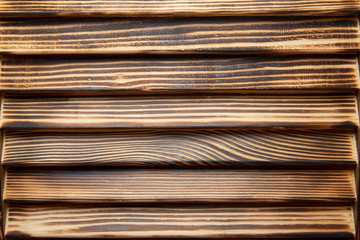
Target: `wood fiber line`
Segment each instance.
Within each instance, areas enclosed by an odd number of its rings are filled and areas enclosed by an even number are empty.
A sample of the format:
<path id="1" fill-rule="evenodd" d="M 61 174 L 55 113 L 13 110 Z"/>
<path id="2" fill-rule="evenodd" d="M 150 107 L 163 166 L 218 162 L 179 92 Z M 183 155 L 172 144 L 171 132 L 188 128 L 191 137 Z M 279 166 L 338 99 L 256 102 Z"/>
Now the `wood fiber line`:
<path id="1" fill-rule="evenodd" d="M 21 238 L 25 236 L 29 238 L 122 238 L 130 239 L 135 238 L 201 238 L 217 239 L 247 237 L 256 238 L 260 237 L 305 239 L 310 238 L 353 239 L 355 234 L 352 207 L 259 207 L 239 208 L 231 207 L 227 208 L 199 206 L 189 207 L 166 207 L 162 208 L 150 207 L 92 207 L 69 207 L 57 207 L 41 206 L 35 207 L 15 206 L 9 208 L 7 220 L 6 238 Z"/>
<path id="2" fill-rule="evenodd" d="M 159 130 L 137 131 L 130 131 L 84 133 L 40 132 L 6 132 L 2 164 L 9 167 L 39 166 L 115 166 L 138 167 L 187 167 L 191 168 L 198 167 L 216 168 L 221 167 L 244 167 L 248 168 L 257 167 L 320 167 L 353 168 L 357 165 L 356 146 L 354 132 L 348 132 L 329 130 L 186 130 Z"/>
<path id="3" fill-rule="evenodd" d="M 212 53 L 274 53 L 278 52 L 295 53 L 323 53 L 353 52 L 360 50 L 359 23 L 357 17 L 316 17 L 246 18 L 220 17 L 222 18 L 148 19 L 100 18 L 92 19 L 43 19 L 5 20 L 0 23 L 0 53 L 6 54 L 141 54 Z"/>
<path id="4" fill-rule="evenodd" d="M 307 89 L 334 90 L 359 89 L 359 73 L 356 55 L 351 55 L 317 55 L 311 56 L 247 57 L 227 58 L 154 58 L 136 59 L 130 57 L 114 58 L 99 57 L 95 58 L 60 58 L 6 57 L 2 59 L 0 83 L 0 91 L 10 92 L 27 91 L 114 91 L 138 91 L 193 90 L 209 91 L 226 90 L 278 90 L 287 89 L 298 90 Z"/>
<path id="5" fill-rule="evenodd" d="M 154 0 L 150 1 L 142 0 L 129 0 L 125 1 L 121 0 L 102 0 L 98 1 L 92 0 L 83 1 L 79 0 L 67 1 L 61 0 L 43 1 L 34 1 L 26 0 L 22 1 L 10 0 L 2 0 L 0 3 L 0 16 L 4 17 L 25 16 L 92 16 L 145 16 L 228 16 L 249 15 L 253 16 L 272 15 L 284 15 L 293 14 L 298 15 L 341 14 L 355 14 L 360 12 L 360 3 L 356 0 L 320 0 L 312 1 L 308 0 L 302 1 L 280 0 L 275 2 L 264 0 L 195 0 L 191 1 L 183 0 L 176 1 L 170 0 L 158 1 Z"/>
<path id="6" fill-rule="evenodd" d="M 8 169 L 6 178 L 4 196 L 5 202 L 50 202 L 55 203 L 67 202 L 90 203 L 130 203 L 161 202 L 184 203 L 196 202 L 201 203 L 270 203 L 293 204 L 310 203 L 333 204 L 349 204 L 355 201 L 355 191 L 354 174 L 352 170 L 298 170 L 294 171 L 284 170 L 279 171 L 265 170 L 180 170 L 176 169 L 168 170 L 126 170 L 122 169 L 114 170 L 34 170 Z"/>
<path id="7" fill-rule="evenodd" d="M 310 128 L 355 128 L 358 124 L 358 118 L 355 97 L 351 95 L 309 96 L 246 96 L 231 95 L 221 96 L 217 95 L 207 96 L 184 96 L 123 97 L 104 97 L 100 98 L 86 97 L 62 98 L 7 98 L 3 99 L 2 120 L 2 129 L 43 129 L 74 128 L 189 128 L 197 127 L 210 128 L 238 127 L 245 128 L 279 127 Z"/>

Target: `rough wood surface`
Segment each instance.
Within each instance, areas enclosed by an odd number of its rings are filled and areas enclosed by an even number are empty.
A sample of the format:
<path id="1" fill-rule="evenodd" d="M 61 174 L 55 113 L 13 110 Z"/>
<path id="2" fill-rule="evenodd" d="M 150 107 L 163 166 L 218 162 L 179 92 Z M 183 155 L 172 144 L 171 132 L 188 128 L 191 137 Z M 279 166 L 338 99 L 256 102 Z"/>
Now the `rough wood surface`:
<path id="1" fill-rule="evenodd" d="M 357 165 L 356 146 L 354 132 L 349 132 L 330 130 L 263 130 L 161 130 L 135 131 L 130 131 L 82 133 L 67 132 L 6 132 L 4 139 L 4 149 L 2 159 L 2 164 L 9 167 L 39 166 L 116 166 L 139 167 L 215 167 L 245 167 L 249 168 L 256 167 L 320 167 L 353 168 Z"/>
<path id="2" fill-rule="evenodd" d="M 359 73 L 356 55 L 315 55 L 313 56 L 283 56 L 241 57 L 215 57 L 187 58 L 153 57 L 141 58 L 121 57 L 73 58 L 69 57 L 51 58 L 27 57 L 3 57 L 1 66 L 0 91 L 11 92 L 25 91 L 29 92 L 38 91 L 127 91 L 141 91 L 145 92 L 156 91 L 195 90 L 208 91 L 231 90 L 279 90 L 284 89 L 301 90 L 310 89 L 329 90 L 359 89 Z"/>
<path id="3" fill-rule="evenodd" d="M 306 0 L 302 1 L 280 0 L 275 2 L 264 0 L 227 0 L 223 1 L 217 0 L 192 0 L 194 1 L 180 0 L 176 1 L 172 0 L 153 1 L 139 0 L 129 0 L 125 1 L 121 0 L 86 0 L 88 1 L 78 0 L 67 1 L 61 0 L 54 0 L 50 1 L 46 0 L 36 1 L 26 0 L 22 1 L 12 0 L 2 0 L 0 3 L 0 16 L 6 17 L 23 16 L 104 16 L 172 16 L 226 16 L 230 15 L 234 16 L 243 15 L 259 16 L 268 15 L 284 15 L 293 14 L 298 15 L 341 14 L 355 14 L 360 12 L 360 3 L 356 0 L 318 0 L 314 1 Z"/>
<path id="4" fill-rule="evenodd" d="M 137 238 L 202 238 L 216 239 L 249 237 L 256 238 L 290 238 L 305 239 L 309 238 L 328 239 L 352 239 L 355 233 L 353 216 L 351 207 L 253 207 L 246 208 L 232 207 L 207 207 L 203 206 L 183 207 L 94 207 L 53 207 L 43 206 L 35 207 L 15 206 L 8 209 L 6 238 L 29 238 L 33 237 L 40 238 Z"/>
<path id="5" fill-rule="evenodd" d="M 4 236 L 3 231 L 4 221 L 7 221 L 5 220 L 4 219 L 5 219 L 5 215 L 4 218 L 3 220 L 3 211 L 2 203 L 1 202 L 0 204 L 0 221 L 1 219 L 0 226 L 0 239 L 2 240 L 3 238 L 3 234 Z M 2 190 L 0 191 L 2 192 Z M 2 195 L 2 193 L 0 194 Z M 0 201 L 2 202 L 2 200 Z"/>
<path id="6" fill-rule="evenodd" d="M 330 17 L 256 18 L 223 18 L 147 19 L 116 19 L 111 18 L 101 19 L 46 19 L 4 20 L 0 22 L 0 53 L 5 54 L 122 54 L 158 53 L 162 54 L 191 53 L 259 53 L 284 52 L 315 53 L 353 52 L 360 50 L 359 23 L 357 17 Z"/>
<path id="7" fill-rule="evenodd" d="M 284 170 L 280 171 L 266 170 L 179 170 L 175 169 L 153 170 L 48 170 L 25 170 L 8 169 L 6 176 L 4 194 L 5 201 L 10 202 L 75 202 L 90 203 L 123 202 L 127 203 L 132 202 L 136 203 L 143 202 L 196 202 L 209 203 L 213 202 L 270 203 L 292 203 L 297 204 L 314 202 L 324 204 L 329 203 L 346 204 L 353 203 L 355 199 L 355 191 L 354 172 L 350 170 Z"/>
<path id="8" fill-rule="evenodd" d="M 2 128 L 7 129 L 83 128 L 188 128 L 196 127 L 205 128 L 212 127 L 221 128 L 226 127 L 259 128 L 263 127 L 326 128 L 355 128 L 358 124 L 358 119 L 355 95 L 305 96 L 240 96 L 236 95 L 216 96 L 186 96 L 118 97 L 95 98 L 89 97 L 59 98 L 4 98 L 2 105 Z"/>

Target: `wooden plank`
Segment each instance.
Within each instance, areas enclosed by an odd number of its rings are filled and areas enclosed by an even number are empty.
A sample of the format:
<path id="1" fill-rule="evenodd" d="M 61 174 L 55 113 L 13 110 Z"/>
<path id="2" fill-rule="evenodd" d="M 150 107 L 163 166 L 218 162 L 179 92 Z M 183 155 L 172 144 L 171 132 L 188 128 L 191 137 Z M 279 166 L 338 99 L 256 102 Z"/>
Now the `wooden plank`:
<path id="1" fill-rule="evenodd" d="M 355 176 L 357 195 L 357 202 L 355 205 L 354 210 L 354 214 L 355 224 L 356 234 L 355 238 L 356 240 L 360 240 L 360 206 L 359 202 L 360 198 L 360 172 L 359 159 L 358 162 L 357 166 L 354 171 L 355 171 Z M 360 129 L 358 128 L 356 132 L 356 139 L 358 155 L 359 157 L 360 149 L 360 141 L 359 143 L 360 137 Z M 357 99 L 358 113 L 360 109 L 359 99 L 360 101 L 360 93 L 358 92 L 357 91 L 356 97 L 358 98 Z M 360 64 L 360 54 L 358 54 L 358 59 Z"/>
<path id="2" fill-rule="evenodd" d="M 4 224 L 2 223 L 4 223 L 3 214 L 3 209 L 2 204 L 1 202 L 0 204 L 0 222 L 1 220 L 0 225 L 0 239 L 2 240 L 3 238 L 3 234 L 4 236 L 3 232 L 3 228 Z M 2 202 L 2 200 L 0 201 Z M 1 194 L 2 196 L 2 193 Z M 5 219 L 5 216 L 4 217 Z"/>
<path id="3" fill-rule="evenodd" d="M 355 95 L 303 96 L 246 96 L 232 95 L 220 96 L 216 95 L 206 96 L 198 96 L 187 95 L 183 96 L 158 96 L 136 97 L 109 97 L 95 98 L 91 97 L 57 98 L 4 98 L 2 109 L 2 129 L 41 129 L 74 128 L 191 128 L 195 127 L 210 128 L 236 127 L 247 128 L 277 127 L 310 128 L 355 128 L 358 124 L 358 119 Z"/>
<path id="4" fill-rule="evenodd" d="M 120 170 L 52 170 L 8 169 L 6 178 L 4 196 L 5 202 L 61 202 L 104 203 L 108 202 L 119 203 L 169 202 L 186 203 L 194 202 L 201 203 L 221 202 L 226 203 L 276 203 L 287 204 L 316 203 L 349 204 L 355 201 L 355 191 L 354 172 L 350 170 L 283 170 L 279 171 L 265 170 L 181 170 L 174 169 L 154 170 Z"/>
<path id="5" fill-rule="evenodd" d="M 143 54 L 220 53 L 274 53 L 278 52 L 293 53 L 328 53 L 351 52 L 360 50 L 359 23 L 357 17 L 318 17 L 244 18 L 222 17 L 220 18 L 192 18 L 180 19 L 176 18 L 166 19 L 161 18 L 151 19 L 127 19 L 121 18 L 91 19 L 47 19 L 5 20 L 0 22 L 0 50 L 2 54 Z"/>
<path id="6" fill-rule="evenodd" d="M 175 167 L 188 168 L 201 167 L 212 168 L 225 167 L 258 168 L 292 167 L 301 168 L 316 167 L 327 168 L 331 167 L 340 168 L 354 168 L 357 164 L 357 153 L 354 132 L 349 132 L 329 130 L 196 130 L 159 130 L 102 132 L 87 133 L 61 132 L 6 132 L 2 160 L 4 166 L 13 167 L 38 166 L 36 167 L 51 166 L 55 167 L 64 166 L 110 166 L 143 167 Z"/>
<path id="7" fill-rule="evenodd" d="M 235 207 L 208 207 L 204 206 L 182 207 L 93 207 L 64 207 L 36 206 L 32 207 L 24 206 L 15 206 L 9 208 L 7 219 L 6 238 L 87 238 L 119 238 L 123 239 L 142 238 L 146 239 L 151 238 L 193 238 L 212 239 L 237 238 L 249 237 L 253 238 L 300 239 L 314 238 L 319 239 L 353 239 L 355 234 L 352 207 L 251 207 L 247 208 Z"/>
<path id="8" fill-rule="evenodd" d="M 70 1 L 56 0 L 48 1 L 44 0 L 40 1 L 36 1 L 26 0 L 22 1 L 12 0 L 2 0 L 0 3 L 0 16 L 4 17 L 25 16 L 126 16 L 223 16 L 240 16 L 287 15 L 292 14 L 296 15 L 343 14 L 355 14 L 360 12 L 360 3 L 356 0 L 350 0 L 344 1 L 334 0 L 298 1 L 280 0 L 273 2 L 262 0 L 197 0 L 189 1 L 185 0 L 175 1 L 168 0 L 158 1 L 135 0 L 129 1 L 116 0 L 84 1 L 76 0 Z"/>
<path id="9" fill-rule="evenodd" d="M 163 91 L 190 91 L 198 90 L 202 91 L 241 90 L 312 90 L 350 90 L 359 89 L 359 73 L 357 59 L 355 55 L 323 55 L 299 56 L 225 57 L 194 57 L 190 58 L 150 57 L 142 58 L 120 57 L 72 58 L 68 57 L 54 58 L 20 57 L 3 57 L 1 66 L 0 91 L 6 92 L 63 91 L 101 92 L 106 91 L 142 92 Z"/>

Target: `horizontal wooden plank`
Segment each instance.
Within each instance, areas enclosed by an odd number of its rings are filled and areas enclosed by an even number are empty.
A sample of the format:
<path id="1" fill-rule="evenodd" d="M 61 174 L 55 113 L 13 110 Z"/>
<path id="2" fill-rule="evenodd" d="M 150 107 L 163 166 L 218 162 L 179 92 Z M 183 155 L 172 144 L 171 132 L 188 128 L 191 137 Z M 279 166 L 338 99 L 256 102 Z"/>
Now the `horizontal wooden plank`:
<path id="1" fill-rule="evenodd" d="M 93 97 L 55 98 L 4 98 L 2 105 L 2 129 L 9 129 L 94 128 L 191 128 L 195 127 L 212 128 L 234 127 L 251 128 L 274 127 L 315 128 L 355 128 L 358 124 L 356 101 L 354 95 L 304 96 L 246 96 L 232 95 L 220 96 L 216 95 L 206 96 L 186 96 L 109 97 L 97 98 Z"/>
<path id="2" fill-rule="evenodd" d="M 61 207 L 41 206 L 35 207 L 21 206 L 9 207 L 7 219 L 6 238 L 98 238 L 123 238 L 127 239 L 138 238 L 203 238 L 218 239 L 252 237 L 250 238 L 303 239 L 313 238 L 320 239 L 354 239 L 354 220 L 351 207 L 252 207 L 248 208 L 232 207 L 204 207 L 200 206 L 188 207 L 164 207 L 160 208 L 152 207 L 128 207 L 124 208 L 118 207 Z"/>
<path id="3" fill-rule="evenodd" d="M 356 0 L 338 1 L 340 0 L 318 0 L 314 1 L 306 0 L 302 1 L 280 0 L 275 2 L 271 2 L 264 0 L 197 0 L 190 1 L 184 0 L 177 1 L 165 0 L 160 1 L 134 0 L 125 1 L 121 0 L 82 1 L 78 0 L 69 1 L 57 0 L 48 1 L 44 0 L 40 1 L 23 0 L 25 1 L 9 0 L 2 0 L 0 3 L 0 16 L 4 17 L 23 16 L 115 16 L 207 16 L 240 16 L 285 15 L 291 14 L 302 15 L 339 14 L 355 14 L 360 12 L 360 3 Z"/>
<path id="4" fill-rule="evenodd" d="M 46 19 L 4 20 L 0 22 L 0 46 L 1 54 L 124 54 L 213 53 L 274 53 L 278 52 L 315 53 L 325 53 L 352 52 L 360 50 L 359 22 L 357 17 L 326 17 L 250 18 L 220 17 L 222 18 L 190 18 L 180 19 L 176 18 L 166 19 L 161 18 L 153 19 L 96 18 L 80 19 Z"/>
<path id="5" fill-rule="evenodd" d="M 232 203 L 279 203 L 283 204 L 318 203 L 345 204 L 353 203 L 355 199 L 355 191 L 354 174 L 352 170 L 299 170 L 295 171 L 283 170 L 279 171 L 265 170 L 179 170 L 175 169 L 169 170 L 120 170 L 33 170 L 29 169 L 23 170 L 9 169 L 6 173 L 4 196 L 6 202 L 59 202 L 106 203 L 110 202 L 115 203 L 173 202 L 182 203 L 196 202 L 207 203 L 215 202 Z"/>
<path id="6" fill-rule="evenodd" d="M 243 57 L 228 57 L 186 58 L 180 57 L 172 58 L 166 57 L 139 58 L 121 57 L 73 58 L 69 57 L 53 58 L 23 57 L 4 57 L 1 64 L 0 91 L 6 92 L 71 91 L 101 92 L 105 91 L 144 92 L 148 93 L 154 91 L 192 91 L 196 90 L 203 91 L 240 90 L 283 90 L 287 89 L 296 90 L 351 90 L 359 88 L 359 73 L 357 59 L 355 55 L 323 55 L 301 56 Z"/>
<path id="7" fill-rule="evenodd" d="M 130 131 L 82 133 L 66 132 L 5 132 L 4 139 L 2 165 L 11 167 L 39 166 L 115 166 L 138 167 L 184 167 L 188 168 L 201 167 L 211 168 L 226 167 L 239 167 L 243 168 L 262 167 L 318 167 L 354 168 L 357 163 L 357 153 L 354 132 L 349 132 L 330 130 L 197 130 L 159 130 L 137 131 Z"/>

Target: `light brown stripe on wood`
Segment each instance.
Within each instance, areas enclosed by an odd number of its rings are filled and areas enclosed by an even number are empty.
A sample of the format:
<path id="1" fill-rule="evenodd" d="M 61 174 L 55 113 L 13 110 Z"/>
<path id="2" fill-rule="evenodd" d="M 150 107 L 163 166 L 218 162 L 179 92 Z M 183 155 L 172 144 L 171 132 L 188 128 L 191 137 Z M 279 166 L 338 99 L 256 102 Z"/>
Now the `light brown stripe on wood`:
<path id="1" fill-rule="evenodd" d="M 135 238 L 202 238 L 217 239 L 247 237 L 299 239 L 315 238 L 320 239 L 353 239 L 355 233 L 353 216 L 351 207 L 274 207 L 270 208 L 258 207 L 243 208 L 207 207 L 198 206 L 190 207 L 165 207 L 161 208 L 153 207 L 70 207 L 61 207 L 41 206 L 37 207 L 15 206 L 9 208 L 7 219 L 6 238 L 32 237 L 45 238 L 124 238 L 128 239 Z"/>
<path id="2" fill-rule="evenodd" d="M 345 168 L 354 167 L 357 163 L 355 139 L 353 132 L 349 132 L 330 130 L 187 130 L 159 130 L 137 131 L 129 131 L 81 133 L 67 132 L 6 132 L 2 164 L 9 167 L 34 166 L 116 166 L 139 167 L 207 167 L 215 168 L 222 167 L 244 167 L 248 168 L 261 167 L 319 167 L 323 168 L 330 167 Z"/>
<path id="3" fill-rule="evenodd" d="M 188 1 L 184 0 L 175 1 L 167 0 L 163 1 L 129 0 L 114 0 L 85 1 L 77 0 L 67 1 L 61 0 L 43 1 L 32 1 L 26 0 L 22 1 L 10 0 L 2 0 L 0 3 L 0 16 L 12 17 L 15 16 L 32 16 L 36 15 L 45 16 L 92 16 L 142 16 L 146 15 L 155 16 L 228 16 L 249 15 L 253 16 L 274 15 L 286 15 L 290 14 L 299 15 L 315 15 L 324 14 L 328 15 L 339 14 L 355 14 L 360 11 L 360 3 L 356 0 L 314 0 L 303 0 L 299 1 L 285 0 L 270 1 L 266 0 L 197 0 Z"/>
<path id="4" fill-rule="evenodd" d="M 116 19 L 111 18 L 101 19 L 47 19 L 5 20 L 0 23 L 0 49 L 2 54 L 91 54 L 95 53 L 106 54 L 123 54 L 158 53 L 162 54 L 177 53 L 263 53 L 274 52 L 325 53 L 352 52 L 360 50 L 359 24 L 357 17 L 324 17 L 264 18 L 223 18 L 149 19 Z"/>
<path id="5" fill-rule="evenodd" d="M 284 170 L 280 171 L 264 170 L 177 170 L 173 169 L 155 170 L 70 170 L 18 170 L 8 169 L 6 178 L 4 194 L 5 201 L 12 202 L 80 202 L 85 203 L 128 202 L 192 202 L 265 203 L 310 203 L 314 202 L 324 204 L 330 203 L 345 204 L 353 203 L 355 199 L 355 192 L 354 173 L 350 170 L 302 170 L 292 171 Z"/>
<path id="6" fill-rule="evenodd" d="M 5 57 L 1 63 L 0 91 L 14 92 L 23 91 L 31 92 L 36 91 L 117 91 L 140 91 L 148 93 L 152 91 L 164 91 L 169 90 L 173 91 L 188 90 L 214 91 L 225 90 L 282 90 L 287 89 L 298 90 L 309 89 L 330 90 L 359 89 L 359 73 L 357 59 L 354 55 L 342 55 L 338 56 L 330 55 L 313 56 L 248 57 L 238 58 L 221 57 L 191 58 L 152 58 L 138 59 L 129 57 L 115 58 L 98 57 L 94 58 L 63 58 Z"/>
<path id="7" fill-rule="evenodd" d="M 256 128 L 268 127 L 321 128 L 355 128 L 358 124 L 358 119 L 354 95 L 312 96 L 248 96 L 228 95 L 226 96 L 180 96 L 120 97 L 94 98 L 88 97 L 60 98 L 7 98 L 3 99 L 2 120 L 2 128 L 9 129 L 79 128 L 174 128 L 201 127 L 205 128 L 212 127 L 218 128 L 229 127 Z"/>

